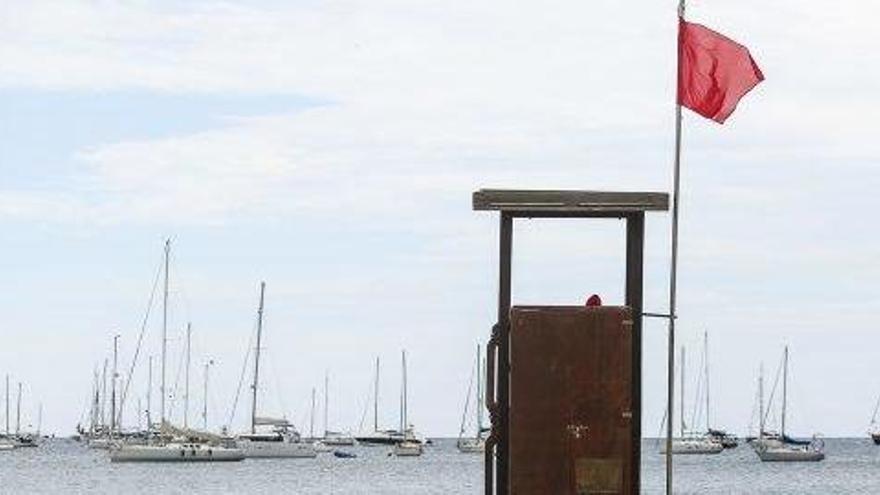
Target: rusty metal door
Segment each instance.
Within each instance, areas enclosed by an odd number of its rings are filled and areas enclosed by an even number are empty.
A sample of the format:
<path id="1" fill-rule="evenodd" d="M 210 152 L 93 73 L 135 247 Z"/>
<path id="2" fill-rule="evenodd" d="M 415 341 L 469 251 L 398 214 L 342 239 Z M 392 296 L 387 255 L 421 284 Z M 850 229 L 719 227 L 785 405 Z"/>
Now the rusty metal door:
<path id="1" fill-rule="evenodd" d="M 510 404 L 510 492 L 514 495 L 550 495 L 633 494 L 632 347 L 632 322 L 629 308 L 620 307 L 572 307 L 518 306 L 511 309 Z"/>

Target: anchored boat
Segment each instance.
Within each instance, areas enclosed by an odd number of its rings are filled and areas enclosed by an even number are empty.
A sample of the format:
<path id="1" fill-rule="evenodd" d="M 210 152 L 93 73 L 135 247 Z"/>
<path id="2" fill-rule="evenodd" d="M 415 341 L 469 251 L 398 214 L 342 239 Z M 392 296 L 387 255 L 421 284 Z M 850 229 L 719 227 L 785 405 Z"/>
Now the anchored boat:
<path id="1" fill-rule="evenodd" d="M 198 443 L 184 443 L 173 442 L 164 444 L 142 445 L 123 445 L 110 449 L 109 454 L 111 462 L 231 462 L 243 460 L 245 456 L 241 449 Z"/>
<path id="2" fill-rule="evenodd" d="M 481 358 L 481 353 L 479 343 L 477 346 L 477 355 L 475 367 L 470 379 L 461 424 L 459 435 L 456 445 L 458 450 L 463 453 L 483 453 L 485 450 L 485 439 L 483 435 L 484 431 L 482 420 L 483 398 L 482 394 L 483 372 L 483 364 Z M 465 436 L 465 432 L 467 425 L 468 412 L 474 381 L 476 381 L 476 392 L 474 408 L 475 420 L 475 433 L 473 437 Z"/>
<path id="3" fill-rule="evenodd" d="M 241 449 L 247 458 L 313 458 L 317 456 L 316 447 L 311 443 L 301 441 L 300 435 L 289 421 L 283 418 L 266 418 L 257 416 L 258 406 L 259 372 L 262 336 L 265 288 L 265 282 L 261 282 L 258 314 L 252 390 L 251 427 L 250 432 L 238 435 L 236 439 L 236 446 Z"/>
<path id="4" fill-rule="evenodd" d="M 783 380 L 780 434 L 769 433 L 765 431 L 763 403 L 763 376 L 761 376 L 759 383 L 760 424 L 759 437 L 752 441 L 752 445 L 758 457 L 764 462 L 814 462 L 821 461 L 825 458 L 824 451 L 824 442 L 814 434 L 812 441 L 798 441 L 791 439 L 786 435 L 785 430 L 787 399 L 787 386 L 789 350 L 787 345 L 784 350 L 782 367 L 783 373 Z"/>
<path id="5" fill-rule="evenodd" d="M 395 444 L 392 450 L 393 454 L 398 457 L 412 457 L 421 456 L 423 452 L 423 444 L 416 436 L 412 427 L 408 422 L 407 413 L 407 375 L 406 354 L 403 350 L 401 355 L 402 363 L 401 401 L 400 416 L 400 428 L 403 433 L 403 440 Z"/>
<path id="6" fill-rule="evenodd" d="M 685 395 L 685 350 L 683 346 L 680 351 L 681 357 L 680 411 L 681 409 L 680 433 L 680 437 L 672 439 L 672 453 L 676 455 L 699 455 L 716 454 L 721 453 L 724 449 L 722 443 L 718 441 L 710 435 L 689 431 L 685 421 L 685 403 L 684 399 Z M 660 453 L 665 454 L 667 450 L 665 442 L 661 443 Z"/>

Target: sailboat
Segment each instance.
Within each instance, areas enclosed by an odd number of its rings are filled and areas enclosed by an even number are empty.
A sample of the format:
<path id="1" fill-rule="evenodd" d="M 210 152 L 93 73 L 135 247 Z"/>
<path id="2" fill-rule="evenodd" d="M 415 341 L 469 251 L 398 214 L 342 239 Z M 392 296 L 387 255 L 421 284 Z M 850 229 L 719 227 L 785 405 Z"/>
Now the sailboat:
<path id="1" fill-rule="evenodd" d="M 736 436 L 724 430 L 711 427 L 710 406 L 710 386 L 708 336 L 708 332 L 704 330 L 703 353 L 703 370 L 705 409 L 705 418 L 706 436 L 717 443 L 720 443 L 724 449 L 729 449 L 736 448 L 739 442 Z"/>
<path id="2" fill-rule="evenodd" d="M 5 404 L 5 433 L 0 436 L 0 451 L 9 451 L 15 449 L 17 445 L 17 443 L 14 438 L 10 435 L 9 412 L 9 375 L 6 375 Z"/>
<path id="3" fill-rule="evenodd" d="M 783 357 L 783 393 L 781 409 L 780 430 L 779 435 L 765 431 L 763 403 L 763 377 L 761 377 L 759 402 L 760 406 L 760 422 L 759 437 L 752 442 L 753 448 L 762 462 L 814 462 L 823 460 L 825 456 L 823 450 L 824 445 L 814 434 L 813 441 L 797 441 L 789 438 L 785 431 L 787 400 L 787 387 L 789 352 L 788 346 L 785 346 Z"/>
<path id="4" fill-rule="evenodd" d="M 685 350 L 683 346 L 681 349 L 681 364 L 680 407 L 681 411 L 680 436 L 672 440 L 672 453 L 676 455 L 683 455 L 718 454 L 724 450 L 723 445 L 710 436 L 701 434 L 688 430 L 685 421 L 685 361 Z M 666 451 L 665 441 L 661 447 L 660 453 L 664 454 Z"/>
<path id="5" fill-rule="evenodd" d="M 378 421 L 379 399 L 380 360 L 377 355 L 375 362 L 375 367 L 372 396 L 373 400 L 373 431 L 360 434 L 354 438 L 359 444 L 368 445 L 394 445 L 404 440 L 404 432 L 392 429 L 380 430 Z"/>
<path id="6" fill-rule="evenodd" d="M 475 366 L 475 372 L 469 385 L 458 439 L 456 445 L 459 451 L 463 453 L 483 453 L 485 450 L 485 439 L 483 436 L 482 414 L 483 402 L 482 389 L 483 377 L 480 347 L 481 346 L 477 345 L 477 360 Z M 475 424 L 476 429 L 474 437 L 465 437 L 466 422 L 471 393 L 471 386 L 476 376 L 475 414 L 476 418 Z"/>
<path id="7" fill-rule="evenodd" d="M 252 389 L 251 428 L 249 432 L 237 435 L 236 444 L 248 458 L 313 458 L 317 456 L 317 451 L 312 443 L 301 441 L 300 435 L 289 421 L 283 418 L 271 418 L 258 416 L 259 369 L 260 361 L 264 306 L 265 282 L 261 282 L 260 291 Z"/>
<path id="8" fill-rule="evenodd" d="M 206 434 L 174 428 L 166 419 L 165 399 L 168 394 L 165 385 L 166 369 L 169 278 L 170 240 L 166 240 L 164 252 L 164 282 L 161 373 L 161 420 L 158 435 L 150 436 L 144 444 L 117 442 L 111 443 L 108 451 L 111 462 L 217 462 L 242 461 L 244 457 L 242 450 L 222 444 L 219 438 Z"/>
<path id="9" fill-rule="evenodd" d="M 324 390 L 324 434 L 321 443 L 325 446 L 353 446 L 356 442 L 353 436 L 346 433 L 330 430 L 328 420 L 329 412 L 329 373 L 325 371 Z"/>
<path id="10" fill-rule="evenodd" d="M 880 409 L 880 397 L 878 397 L 874 408 L 868 433 L 872 440 L 875 445 L 880 445 L 880 425 L 877 421 L 878 409 Z"/>
<path id="11" fill-rule="evenodd" d="M 407 376 L 406 355 L 405 351 L 402 351 L 402 377 L 401 396 L 400 419 L 400 431 L 403 432 L 403 439 L 394 445 L 392 452 L 396 457 L 412 457 L 421 456 L 423 452 L 423 447 L 422 443 L 415 435 L 412 426 L 408 423 L 407 412 Z"/>

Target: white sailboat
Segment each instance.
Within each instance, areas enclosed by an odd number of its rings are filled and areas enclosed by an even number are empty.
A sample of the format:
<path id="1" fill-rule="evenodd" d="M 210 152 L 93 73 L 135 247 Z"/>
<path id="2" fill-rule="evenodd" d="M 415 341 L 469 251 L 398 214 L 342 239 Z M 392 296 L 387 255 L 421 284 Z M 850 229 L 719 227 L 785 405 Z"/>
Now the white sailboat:
<path id="1" fill-rule="evenodd" d="M 483 367 L 481 357 L 481 350 L 479 345 L 477 345 L 477 360 L 475 366 L 475 372 L 472 376 L 471 384 L 469 384 L 459 435 L 456 445 L 458 450 L 463 453 L 483 453 L 485 450 L 485 439 L 483 435 L 483 410 L 482 384 L 483 382 Z M 475 420 L 476 431 L 473 437 L 465 437 L 466 421 L 474 377 L 476 377 Z"/>
<path id="2" fill-rule="evenodd" d="M 709 436 L 688 430 L 685 421 L 685 403 L 684 399 L 685 395 L 685 350 L 683 346 L 681 349 L 681 374 L 680 397 L 681 420 L 680 425 L 680 436 L 672 440 L 672 453 L 675 455 L 696 455 L 717 454 L 725 450 L 722 444 Z M 660 454 L 665 454 L 666 450 L 665 442 L 661 444 Z"/>
<path id="3" fill-rule="evenodd" d="M 788 346 L 784 348 L 783 363 L 783 392 L 780 422 L 780 434 L 775 434 L 767 432 L 764 427 L 763 398 L 763 389 L 759 396 L 760 405 L 760 425 L 759 436 L 751 443 L 760 460 L 766 462 L 815 462 L 823 460 L 825 456 L 823 450 L 824 446 L 821 440 L 815 434 L 812 441 L 799 441 L 791 439 L 786 435 L 785 428 L 787 408 L 787 383 L 789 352 Z"/>
<path id="4" fill-rule="evenodd" d="M 877 401 L 876 401 L 868 431 L 868 433 L 872 440 L 875 445 L 880 445 L 880 425 L 877 421 L 878 411 L 880 408 L 880 397 L 878 397 Z"/>
<path id="5" fill-rule="evenodd" d="M 406 356 L 405 351 L 402 351 L 402 378 L 401 397 L 400 420 L 400 431 L 403 432 L 403 439 L 394 445 L 392 452 L 396 457 L 414 457 L 421 456 L 423 452 L 423 444 L 415 435 L 412 426 L 408 423 L 407 412 L 407 375 Z"/>
<path id="6" fill-rule="evenodd" d="M 705 412 L 705 436 L 717 443 L 720 443 L 724 449 L 737 448 L 739 441 L 735 435 L 728 432 L 711 426 L 710 403 L 710 381 L 709 358 L 708 332 L 704 330 L 703 349 L 703 392 L 705 403 L 704 402 Z"/>
<path id="7" fill-rule="evenodd" d="M 0 435 L 0 451 L 10 451 L 16 448 L 17 443 L 10 432 L 9 407 L 9 375 L 6 375 L 5 402 L 5 430 L 4 434 Z"/>
<path id="8" fill-rule="evenodd" d="M 323 446 L 329 447 L 344 446 L 354 446 L 356 442 L 353 436 L 347 433 L 336 431 L 331 431 L 329 428 L 328 416 L 329 418 L 329 372 L 325 371 L 324 390 L 324 434 L 320 442 Z"/>
<path id="9" fill-rule="evenodd" d="M 164 252 L 164 283 L 161 366 L 160 407 L 161 411 L 160 434 L 148 438 L 146 443 L 140 444 L 117 442 L 111 442 L 108 451 L 111 462 L 217 462 L 240 461 L 244 459 L 244 453 L 239 449 L 223 445 L 218 439 L 185 430 L 179 430 L 170 426 L 166 419 L 165 399 L 168 394 L 165 386 L 166 372 L 168 301 L 169 289 L 169 270 L 170 240 L 166 240 Z M 202 441 L 191 441 L 199 436 Z"/>
<path id="10" fill-rule="evenodd" d="M 251 425 L 250 432 L 241 434 L 236 437 L 236 444 L 248 458 L 313 458 L 317 456 L 316 447 L 311 443 L 301 441 L 300 435 L 289 421 L 283 418 L 269 418 L 257 416 L 258 406 L 259 373 L 264 306 L 265 282 L 261 282 L 253 376 L 252 391 Z"/>
<path id="11" fill-rule="evenodd" d="M 359 444 L 370 446 L 371 445 L 395 445 L 405 439 L 404 432 L 392 429 L 380 430 L 378 418 L 379 401 L 380 358 L 377 355 L 375 362 L 375 367 L 372 396 L 373 402 L 373 430 L 359 434 L 355 439 Z"/>

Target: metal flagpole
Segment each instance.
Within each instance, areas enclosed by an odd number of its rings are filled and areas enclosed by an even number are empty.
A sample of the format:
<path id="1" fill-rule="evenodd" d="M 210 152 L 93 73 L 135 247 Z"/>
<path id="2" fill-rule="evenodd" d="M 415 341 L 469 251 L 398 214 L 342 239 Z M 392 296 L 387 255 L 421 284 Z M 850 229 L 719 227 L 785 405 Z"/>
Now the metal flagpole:
<path id="1" fill-rule="evenodd" d="M 672 227 L 671 238 L 671 256 L 669 286 L 669 309 L 668 332 L 667 369 L 667 413 L 666 436 L 666 495 L 673 495 L 673 455 L 672 451 L 674 392 L 675 338 L 676 302 L 678 247 L 678 238 L 680 195 L 680 172 L 681 150 L 682 116 L 682 108 L 678 99 L 678 85 L 680 77 L 681 51 L 680 25 L 678 29 L 676 68 L 675 145 L 673 181 Z M 685 0 L 679 0 L 678 9 L 679 25 L 685 16 Z"/>

